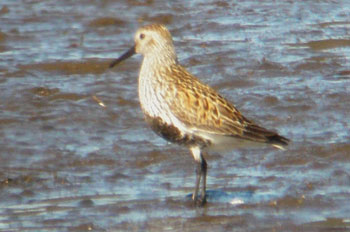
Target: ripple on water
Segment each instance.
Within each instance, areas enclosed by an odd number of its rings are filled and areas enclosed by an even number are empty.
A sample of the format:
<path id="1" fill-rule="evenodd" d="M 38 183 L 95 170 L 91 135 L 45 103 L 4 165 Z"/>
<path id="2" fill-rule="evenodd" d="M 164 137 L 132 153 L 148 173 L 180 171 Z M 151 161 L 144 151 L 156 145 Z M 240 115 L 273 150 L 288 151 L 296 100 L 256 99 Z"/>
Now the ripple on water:
<path id="1" fill-rule="evenodd" d="M 344 1 L 340 4 L 330 1 L 265 1 L 213 2 L 108 1 L 17 1 L 4 0 L 1 7 L 0 58 L 0 231 L 201 231 L 348 231 L 350 227 L 349 188 L 350 184 L 349 135 L 349 38 L 349 4 Z M 137 56 L 112 70 L 108 68 L 109 62 L 131 46 L 136 27 L 153 22 L 166 23 L 173 34 L 179 61 L 203 81 L 213 86 L 226 98 L 233 101 L 244 114 L 266 127 L 275 129 L 293 141 L 285 152 L 271 149 L 243 149 L 225 153 L 208 154 L 208 204 L 201 208 L 194 208 L 190 198 L 195 180 L 194 162 L 188 151 L 166 142 L 151 132 L 143 120 L 137 97 L 137 78 L 141 57 Z"/>

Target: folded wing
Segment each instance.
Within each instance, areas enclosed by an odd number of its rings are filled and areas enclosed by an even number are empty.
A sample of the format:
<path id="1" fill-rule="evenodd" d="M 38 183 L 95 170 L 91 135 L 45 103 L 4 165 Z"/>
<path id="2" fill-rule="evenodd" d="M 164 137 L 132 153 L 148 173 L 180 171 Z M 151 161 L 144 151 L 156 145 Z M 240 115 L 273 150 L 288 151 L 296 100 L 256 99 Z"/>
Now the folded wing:
<path id="1" fill-rule="evenodd" d="M 176 91 L 169 91 L 165 94 L 173 96 L 167 96 L 166 99 L 169 99 L 169 105 L 172 112 L 178 119 L 188 127 L 192 128 L 197 131 L 202 131 L 206 133 L 219 135 L 236 137 L 241 139 L 250 140 L 255 142 L 268 143 L 278 148 L 283 149 L 283 146 L 288 144 L 289 140 L 279 135 L 275 132 L 266 129 L 257 125 L 243 116 L 234 106 L 210 87 L 200 82 L 197 78 L 193 76 L 180 66 L 176 65 L 176 67 L 172 67 L 172 72 L 176 71 L 177 75 L 172 75 L 177 78 L 169 80 L 176 87 Z"/>

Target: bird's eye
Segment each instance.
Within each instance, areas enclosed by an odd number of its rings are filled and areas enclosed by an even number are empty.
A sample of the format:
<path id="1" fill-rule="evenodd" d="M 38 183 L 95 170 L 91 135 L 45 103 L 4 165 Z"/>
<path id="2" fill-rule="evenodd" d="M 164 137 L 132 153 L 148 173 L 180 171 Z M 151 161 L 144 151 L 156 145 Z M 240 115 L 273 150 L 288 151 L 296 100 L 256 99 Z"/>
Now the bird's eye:
<path id="1" fill-rule="evenodd" d="M 139 37 L 140 37 L 141 40 L 145 38 L 145 34 L 141 33 Z"/>

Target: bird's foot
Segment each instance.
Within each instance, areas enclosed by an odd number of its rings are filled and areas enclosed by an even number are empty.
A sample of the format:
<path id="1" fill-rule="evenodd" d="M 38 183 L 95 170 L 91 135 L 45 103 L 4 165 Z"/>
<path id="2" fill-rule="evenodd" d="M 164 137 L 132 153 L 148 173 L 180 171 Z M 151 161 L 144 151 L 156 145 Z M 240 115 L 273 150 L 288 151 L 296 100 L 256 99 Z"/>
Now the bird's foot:
<path id="1" fill-rule="evenodd" d="M 194 205 L 198 207 L 201 207 L 205 205 L 207 201 L 206 200 L 206 195 L 202 195 L 204 194 L 201 195 L 196 197 L 193 196 L 192 198 L 193 198 Z"/>

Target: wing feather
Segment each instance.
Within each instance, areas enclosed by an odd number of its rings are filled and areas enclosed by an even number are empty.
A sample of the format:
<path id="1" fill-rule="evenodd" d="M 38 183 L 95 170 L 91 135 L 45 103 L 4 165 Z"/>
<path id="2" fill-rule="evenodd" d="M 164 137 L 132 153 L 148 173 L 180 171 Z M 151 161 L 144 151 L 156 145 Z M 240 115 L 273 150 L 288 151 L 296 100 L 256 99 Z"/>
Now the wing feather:
<path id="1" fill-rule="evenodd" d="M 169 103 L 170 108 L 173 114 L 183 123 L 188 127 L 208 133 L 227 136 L 231 136 L 254 141 L 283 145 L 288 144 L 288 139 L 280 136 L 275 132 L 270 131 L 255 124 L 243 116 L 232 104 L 219 94 L 212 88 L 204 84 L 197 78 L 190 74 L 186 69 L 179 65 L 174 65 L 169 68 L 164 74 L 167 78 L 169 86 L 173 86 L 172 92 L 168 90 L 166 98 Z"/>

